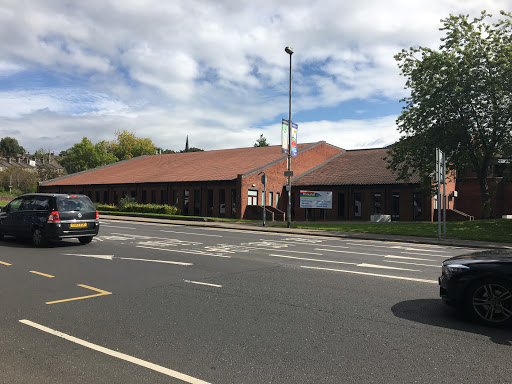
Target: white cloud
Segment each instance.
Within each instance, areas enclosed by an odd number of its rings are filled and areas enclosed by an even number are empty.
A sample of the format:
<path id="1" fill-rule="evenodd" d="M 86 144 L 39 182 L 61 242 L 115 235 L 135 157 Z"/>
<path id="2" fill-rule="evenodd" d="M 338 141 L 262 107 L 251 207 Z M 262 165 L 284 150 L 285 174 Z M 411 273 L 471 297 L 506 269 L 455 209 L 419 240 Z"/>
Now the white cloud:
<path id="1" fill-rule="evenodd" d="M 82 2 L 63 2 L 59 0 L 39 1 L 5 1 L 0 3 L 0 49 L 2 53 L 0 72 L 4 86 L 0 85 L 0 136 L 16 136 L 24 147 L 36 149 L 42 144 L 64 149 L 79 141 L 83 133 L 94 141 L 113 138 L 115 129 L 132 130 L 165 148 L 180 149 L 188 133 L 193 146 L 209 149 L 251 146 L 262 132 L 274 144 L 279 144 L 279 126 L 268 124 L 287 114 L 289 56 L 283 51 L 286 45 L 294 46 L 293 65 L 293 109 L 304 117 L 310 111 L 341 108 L 342 103 L 359 99 L 396 101 L 405 95 L 404 84 L 393 56 L 403 48 L 420 45 L 436 48 L 439 44 L 441 20 L 451 13 L 467 13 L 477 16 L 483 8 L 495 14 L 508 6 L 507 0 L 389 0 L 361 0 L 357 2 L 294 0 L 230 1 L 93 0 Z M 373 116 L 363 113 L 360 120 L 323 121 L 299 122 L 301 137 L 308 141 L 325 140 L 344 148 L 352 148 L 387 145 L 398 137 L 393 123 L 396 116 L 391 112 Z M 50 80 L 41 84 L 31 81 L 33 73 Z M 72 84 L 54 80 L 61 76 L 73 79 Z"/>

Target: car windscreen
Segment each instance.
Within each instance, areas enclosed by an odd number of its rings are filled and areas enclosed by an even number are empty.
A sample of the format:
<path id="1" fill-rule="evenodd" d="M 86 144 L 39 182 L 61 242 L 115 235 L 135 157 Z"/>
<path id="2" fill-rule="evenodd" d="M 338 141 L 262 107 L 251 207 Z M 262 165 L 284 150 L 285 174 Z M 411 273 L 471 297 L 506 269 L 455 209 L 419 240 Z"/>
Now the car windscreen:
<path id="1" fill-rule="evenodd" d="M 87 196 L 71 196 L 67 197 L 57 197 L 57 207 L 59 211 L 97 211 L 94 205 L 91 201 Z"/>

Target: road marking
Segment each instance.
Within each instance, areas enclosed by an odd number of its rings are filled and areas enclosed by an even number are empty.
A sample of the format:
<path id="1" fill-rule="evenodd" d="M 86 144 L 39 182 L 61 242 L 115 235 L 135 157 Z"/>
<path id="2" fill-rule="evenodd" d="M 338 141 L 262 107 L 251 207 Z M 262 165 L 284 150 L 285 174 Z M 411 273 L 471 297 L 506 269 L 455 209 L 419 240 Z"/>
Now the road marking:
<path id="1" fill-rule="evenodd" d="M 192 254 L 209 256 L 214 257 L 227 258 L 231 258 L 231 256 L 225 255 L 217 255 L 208 253 L 198 250 L 197 251 L 193 250 L 190 251 L 184 250 L 169 249 L 154 247 L 140 246 L 136 246 L 137 248 L 141 248 L 157 250 L 170 252 L 179 253 L 185 253 Z"/>
<path id="2" fill-rule="evenodd" d="M 417 263 L 405 262 L 399 261 L 383 260 L 383 262 L 392 263 L 404 264 L 411 265 L 423 266 L 435 268 L 440 268 L 440 264 L 438 265 L 434 265 Z"/>
<path id="3" fill-rule="evenodd" d="M 181 265 L 187 265 L 185 266 L 193 265 L 192 263 L 178 262 L 172 261 L 156 260 L 150 259 L 132 258 L 116 257 L 112 255 L 96 255 L 76 254 L 66 254 L 64 255 L 75 256 L 86 257 L 103 259 L 107 260 L 120 259 L 124 260 L 141 261 L 148 262 L 163 263 Z M 139 247 L 142 248 L 148 248 L 150 247 Z M 159 248 L 149 248 L 151 249 L 157 249 Z"/>
<path id="4" fill-rule="evenodd" d="M 438 262 L 438 260 L 434 260 L 430 259 L 422 258 L 409 257 L 392 255 L 384 255 L 385 258 L 390 258 L 403 259 L 410 260 L 425 261 Z"/>
<path id="5" fill-rule="evenodd" d="M 342 270 L 326 268 L 315 267 L 305 266 L 301 266 L 301 268 L 320 270 L 347 273 L 364 275 L 371 276 L 388 278 L 393 279 L 407 280 L 412 281 L 428 283 L 433 284 L 438 284 L 438 281 L 429 280 L 414 278 L 403 277 L 397 276 L 377 274 L 364 272 L 354 271 Z"/>
<path id="6" fill-rule="evenodd" d="M 221 285 L 214 284 L 201 282 L 186 280 L 184 280 L 184 282 L 193 284 L 202 285 L 208 286 L 221 288 L 223 286 Z"/>
<path id="7" fill-rule="evenodd" d="M 402 268 L 393 267 L 362 263 L 357 263 L 337 261 L 308 258 L 304 258 L 291 256 L 279 255 L 272 254 L 268 256 L 274 257 L 292 259 L 308 261 L 339 264 L 354 265 L 359 267 L 374 268 L 390 269 L 397 270 L 411 271 L 420 272 L 419 270 Z"/>
<path id="8" fill-rule="evenodd" d="M 28 271 L 31 273 L 39 275 L 50 278 L 54 278 L 55 276 L 39 272 L 35 271 Z"/>
<path id="9" fill-rule="evenodd" d="M 71 301 L 86 299 L 96 297 L 113 294 L 110 292 L 102 290 L 96 288 L 81 284 L 78 284 L 78 286 L 98 292 L 100 292 L 98 294 L 85 296 L 66 299 L 48 302 L 45 303 L 48 304 L 53 304 Z"/>
<path id="10" fill-rule="evenodd" d="M 192 384 L 210 384 L 207 382 L 156 364 L 148 362 L 138 358 L 119 352 L 97 345 L 92 343 L 44 326 L 28 320 L 24 319 L 18 321 L 21 323 L 66 340 L 82 346 L 96 351 L 146 368 L 163 374 L 183 381 Z"/>
<path id="11" fill-rule="evenodd" d="M 109 224 L 103 224 L 107 227 L 109 228 L 113 228 L 130 229 L 135 230 L 139 228 L 131 227 L 121 226 L 117 226 Z"/>
<path id="12" fill-rule="evenodd" d="M 8 266 L 11 266 L 12 264 L 5 262 L 0 261 L 0 265 L 1 264 Z"/>
<path id="13" fill-rule="evenodd" d="M 102 255 L 84 254 L 65 254 L 63 255 L 70 256 L 76 256 L 83 257 L 96 258 L 110 260 L 111 260 L 115 257 L 112 255 Z"/>
<path id="14" fill-rule="evenodd" d="M 383 257 L 384 255 L 368 253 L 364 253 L 355 251 L 347 251 L 337 250 L 325 249 L 321 249 L 315 248 L 315 250 L 322 251 L 334 252 L 341 253 L 346 253 L 353 254 L 370 256 L 374 256 Z"/>
<path id="15" fill-rule="evenodd" d="M 222 235 L 204 234 L 196 233 L 182 232 L 178 231 L 160 230 L 161 232 L 172 233 L 182 234 L 193 235 L 201 236 L 216 237 L 223 237 Z"/>
<path id="16" fill-rule="evenodd" d="M 162 263 L 179 265 L 189 266 L 193 265 L 192 263 L 180 262 L 171 261 L 161 260 L 144 259 L 136 258 L 131 258 L 117 257 L 115 258 L 124 260 L 141 261 L 147 262 Z"/>

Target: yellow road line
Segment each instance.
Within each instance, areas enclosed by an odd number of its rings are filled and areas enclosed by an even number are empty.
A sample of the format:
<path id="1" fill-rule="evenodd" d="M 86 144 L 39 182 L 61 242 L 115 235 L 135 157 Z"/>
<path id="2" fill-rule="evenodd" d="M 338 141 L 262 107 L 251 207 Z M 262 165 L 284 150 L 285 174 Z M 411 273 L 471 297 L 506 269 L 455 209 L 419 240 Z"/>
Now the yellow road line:
<path id="1" fill-rule="evenodd" d="M 0 261 L 0 264 L 7 265 L 7 266 L 11 266 L 12 264 L 5 262 Z"/>
<path id="2" fill-rule="evenodd" d="M 50 278 L 54 278 L 55 276 L 39 272 L 35 271 L 28 271 L 31 273 L 43 276 Z"/>
<path id="3" fill-rule="evenodd" d="M 85 285 L 81 284 L 78 284 L 78 286 L 89 289 L 100 293 L 92 295 L 85 296 L 66 299 L 48 302 L 45 303 L 47 304 L 53 304 L 71 301 L 86 299 L 105 295 L 109 295 L 113 293 Z"/>

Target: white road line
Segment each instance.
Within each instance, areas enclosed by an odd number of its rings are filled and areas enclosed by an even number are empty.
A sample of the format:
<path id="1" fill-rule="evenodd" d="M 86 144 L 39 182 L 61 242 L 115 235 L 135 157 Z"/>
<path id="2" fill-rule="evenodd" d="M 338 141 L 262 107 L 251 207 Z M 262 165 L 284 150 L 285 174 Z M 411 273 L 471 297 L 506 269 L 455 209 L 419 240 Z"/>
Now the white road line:
<path id="1" fill-rule="evenodd" d="M 61 338 L 82 346 L 102 353 L 143 367 L 180 380 L 192 384 L 210 384 L 207 382 L 162 366 L 152 363 L 143 360 L 135 357 L 106 348 L 61 332 L 44 326 L 31 321 L 23 319 L 25 320 L 19 320 L 19 322 L 26 325 L 40 330 L 47 333 Z"/>
<path id="2" fill-rule="evenodd" d="M 292 259 L 305 261 L 309 261 L 326 263 L 341 264 L 350 265 L 354 265 L 360 267 L 389 269 L 398 270 L 421 272 L 418 270 L 401 268 L 385 266 L 371 264 L 361 263 L 342 262 L 340 261 L 326 260 L 309 258 L 305 258 L 290 256 L 271 254 L 268 256 L 274 257 Z"/>
<path id="3" fill-rule="evenodd" d="M 185 283 L 187 283 L 199 285 L 211 286 L 212 287 L 222 288 L 222 285 L 213 284 L 209 283 L 200 282 L 187 280 L 184 280 Z"/>
<path id="4" fill-rule="evenodd" d="M 158 260 L 147 259 L 133 258 L 117 257 L 115 258 L 125 260 L 140 261 L 149 262 L 160 263 L 173 264 L 178 265 L 189 266 L 193 265 L 193 263 L 179 262 L 174 261 Z"/>
<path id="5" fill-rule="evenodd" d="M 201 251 L 189 251 L 185 250 L 169 249 L 155 247 L 141 246 L 136 246 L 137 248 L 141 248 L 157 250 L 170 252 L 179 253 L 186 253 L 190 254 L 203 255 L 215 257 L 226 258 L 231 258 L 231 256 L 225 255 L 217 255 L 208 253 Z"/>
<path id="6" fill-rule="evenodd" d="M 449 250 L 439 250 L 425 249 L 409 247 L 400 245 L 400 246 L 394 245 L 396 246 L 375 245 L 363 245 L 367 247 L 381 248 L 394 249 L 398 249 L 406 251 L 415 251 L 431 253 L 433 252 L 436 253 L 447 253 L 451 251 Z M 351 243 L 347 242 L 348 245 L 361 246 L 361 244 L 357 243 Z M 407 252 L 403 252 L 401 253 L 405 253 Z"/>
<path id="7" fill-rule="evenodd" d="M 121 226 L 117 226 L 109 224 L 103 224 L 107 227 L 110 228 L 114 228 L 129 229 L 136 230 L 139 228 L 131 227 Z"/>
<path id="8" fill-rule="evenodd" d="M 430 267 L 435 268 L 440 268 L 441 264 L 436 265 L 424 264 L 419 263 L 403 262 L 399 261 L 383 260 L 383 262 L 392 263 L 402 264 L 413 265 Z"/>
<path id="9" fill-rule="evenodd" d="M 315 248 L 315 250 L 322 251 L 334 252 L 339 253 L 345 253 L 361 255 L 372 256 L 384 257 L 386 255 L 368 253 L 364 253 L 355 251 L 345 251 L 339 250 L 323 249 Z"/>
<path id="10" fill-rule="evenodd" d="M 415 255 L 422 256 L 437 257 L 446 259 L 447 258 L 451 256 L 445 254 L 441 255 L 437 255 L 429 254 L 427 255 L 423 253 L 410 252 L 404 251 L 399 252 L 402 254 Z"/>
<path id="11" fill-rule="evenodd" d="M 438 262 L 438 260 L 434 260 L 430 259 L 422 258 L 409 257 L 392 255 L 386 255 L 383 257 L 388 258 L 392 258 L 410 260 L 425 261 Z"/>
<path id="12" fill-rule="evenodd" d="M 97 258 L 101 259 L 112 260 L 114 257 L 114 255 L 102 255 L 84 254 L 65 254 L 63 255 L 70 256 L 77 256 L 82 257 Z"/>
<path id="13" fill-rule="evenodd" d="M 301 268 L 310 269 L 330 271 L 336 272 L 356 274 L 363 275 L 378 277 L 382 277 L 386 278 L 404 280 L 420 282 L 428 283 L 433 284 L 438 284 L 438 282 L 433 280 L 429 280 L 413 278 L 404 277 L 388 275 L 377 274 L 364 272 L 354 271 L 342 270 L 326 268 L 315 267 L 305 266 L 301 266 Z"/>
<path id="14" fill-rule="evenodd" d="M 201 236 L 216 237 L 224 237 L 221 235 L 206 234 L 194 233 L 186 232 L 174 231 L 164 230 L 160 230 L 161 232 L 172 233 L 182 234 L 193 235 Z"/>

